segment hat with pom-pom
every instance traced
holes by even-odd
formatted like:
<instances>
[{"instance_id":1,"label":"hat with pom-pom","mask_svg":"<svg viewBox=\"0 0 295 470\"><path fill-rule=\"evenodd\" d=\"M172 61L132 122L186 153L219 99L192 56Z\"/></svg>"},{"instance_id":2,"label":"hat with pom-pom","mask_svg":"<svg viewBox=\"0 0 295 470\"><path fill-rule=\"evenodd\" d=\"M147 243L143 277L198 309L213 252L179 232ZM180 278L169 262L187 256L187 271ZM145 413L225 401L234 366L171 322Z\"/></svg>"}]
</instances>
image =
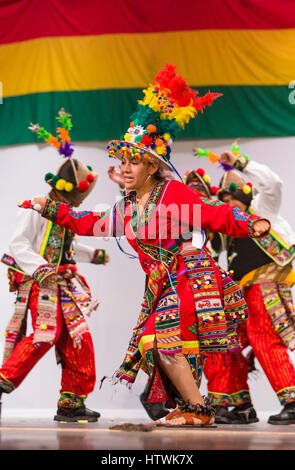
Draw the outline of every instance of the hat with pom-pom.
<instances>
[{"instance_id":1,"label":"hat with pom-pom","mask_svg":"<svg viewBox=\"0 0 295 470\"><path fill-rule=\"evenodd\" d=\"M246 183L237 171L233 170L227 170L223 176L220 182L220 189L217 194L221 201L224 195L231 195L233 198L238 200L245 204L248 208L250 205L253 197L252 184L250 183Z\"/></svg>"},{"instance_id":2,"label":"hat with pom-pom","mask_svg":"<svg viewBox=\"0 0 295 470\"><path fill-rule=\"evenodd\" d=\"M209 175L205 173L205 169L199 168L195 170L190 170L186 171L184 175L183 182L188 186L197 191L204 193L207 198L211 198L212 195L214 195L214 189L212 193L212 188L216 188L213 185L211 188L211 181Z\"/></svg>"},{"instance_id":3,"label":"hat with pom-pom","mask_svg":"<svg viewBox=\"0 0 295 470\"><path fill-rule=\"evenodd\" d=\"M153 82L148 88L143 90L144 95L143 99L138 101L138 105L135 112L131 117L131 121L126 133L121 140L113 140L109 142L107 149L110 157L115 157L121 159L124 154L137 159L145 158L149 160L160 160L170 170L174 167L170 163L171 144L189 121L196 116L199 111L201 114L206 106L211 106L214 100L223 94L209 92L202 97L198 97L198 92L188 87L184 78L176 74L176 66L167 63L162 70L157 74Z\"/></svg>"},{"instance_id":4,"label":"hat with pom-pom","mask_svg":"<svg viewBox=\"0 0 295 470\"><path fill-rule=\"evenodd\" d=\"M31 124L29 129L35 133L47 143L58 149L59 154L63 156L65 160L55 174L51 173L46 173L45 180L62 198L76 207L80 205L93 189L97 181L98 173L94 172L90 166L86 166L79 160L72 157L74 150L69 133L72 127L71 115L62 108L58 113L57 119L59 123L59 127L57 127L57 136L54 136L44 128L37 124Z\"/></svg>"}]
</instances>

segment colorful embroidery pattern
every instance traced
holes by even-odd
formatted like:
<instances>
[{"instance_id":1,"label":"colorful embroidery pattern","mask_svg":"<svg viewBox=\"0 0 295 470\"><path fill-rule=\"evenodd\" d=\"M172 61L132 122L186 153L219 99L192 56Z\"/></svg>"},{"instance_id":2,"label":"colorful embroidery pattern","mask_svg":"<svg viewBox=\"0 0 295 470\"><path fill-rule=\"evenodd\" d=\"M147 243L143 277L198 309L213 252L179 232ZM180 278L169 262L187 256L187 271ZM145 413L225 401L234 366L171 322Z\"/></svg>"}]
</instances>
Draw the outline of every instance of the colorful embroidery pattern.
<instances>
[{"instance_id":1,"label":"colorful embroidery pattern","mask_svg":"<svg viewBox=\"0 0 295 470\"><path fill-rule=\"evenodd\" d=\"M222 203L221 201L208 199L204 197L199 198L206 204L209 205L218 207L219 206L224 205L223 201Z\"/></svg>"},{"instance_id":2,"label":"colorful embroidery pattern","mask_svg":"<svg viewBox=\"0 0 295 470\"><path fill-rule=\"evenodd\" d=\"M250 216L245 213L239 209L237 208L233 208L233 213L236 220L244 220L244 221L248 220Z\"/></svg>"},{"instance_id":3,"label":"colorful embroidery pattern","mask_svg":"<svg viewBox=\"0 0 295 470\"><path fill-rule=\"evenodd\" d=\"M279 335L286 346L291 350L295 350L295 314L292 299L292 295L289 285L282 283L266 282L259 284L264 304L272 322L274 329Z\"/></svg>"},{"instance_id":4,"label":"colorful embroidery pattern","mask_svg":"<svg viewBox=\"0 0 295 470\"><path fill-rule=\"evenodd\" d=\"M47 240L44 240L44 245L43 253L40 253L48 262L51 266L53 264L57 265L59 264L62 251L64 242L65 229L56 224L49 221L49 224L52 224Z\"/></svg>"},{"instance_id":5,"label":"colorful embroidery pattern","mask_svg":"<svg viewBox=\"0 0 295 470\"><path fill-rule=\"evenodd\" d=\"M83 406L84 406L84 401L86 397L85 396L81 396L73 393L67 392L62 392L59 399L58 403L58 407L73 408L79 408Z\"/></svg>"},{"instance_id":6,"label":"colorful embroidery pattern","mask_svg":"<svg viewBox=\"0 0 295 470\"><path fill-rule=\"evenodd\" d=\"M87 211L80 211L82 212L72 211L70 208L69 213L69 215L77 219L79 219L89 214L91 212Z\"/></svg>"},{"instance_id":7,"label":"colorful embroidery pattern","mask_svg":"<svg viewBox=\"0 0 295 470\"><path fill-rule=\"evenodd\" d=\"M9 358L19 341L25 336L26 332L26 318L29 298L32 287L34 280L30 280L23 283L19 289L15 304L15 310L13 315L6 329L5 336L5 346L4 350L3 363Z\"/></svg>"},{"instance_id":8,"label":"colorful embroidery pattern","mask_svg":"<svg viewBox=\"0 0 295 470\"><path fill-rule=\"evenodd\" d=\"M7 379L1 372L0 375L0 385L2 389L5 393L11 393L15 388L12 382Z\"/></svg>"},{"instance_id":9,"label":"colorful embroidery pattern","mask_svg":"<svg viewBox=\"0 0 295 470\"><path fill-rule=\"evenodd\" d=\"M295 401L295 388L293 385L292 387L288 387L277 392L278 399L280 400L281 405L286 405L284 404L290 403Z\"/></svg>"},{"instance_id":10,"label":"colorful embroidery pattern","mask_svg":"<svg viewBox=\"0 0 295 470\"><path fill-rule=\"evenodd\" d=\"M45 207L42 213L42 217L43 216L50 220L54 222L55 219L60 205L60 203L59 201L55 201L47 197Z\"/></svg>"},{"instance_id":11,"label":"colorful embroidery pattern","mask_svg":"<svg viewBox=\"0 0 295 470\"><path fill-rule=\"evenodd\" d=\"M182 342L180 324L180 318L178 304L178 297L169 282L168 288L164 291L159 300L155 312L155 329L157 348L160 353L174 353L182 351ZM176 273L172 277L172 283L175 289L177 282Z\"/></svg>"},{"instance_id":12,"label":"colorful embroidery pattern","mask_svg":"<svg viewBox=\"0 0 295 470\"><path fill-rule=\"evenodd\" d=\"M115 375L118 380L123 379L133 383L140 367L150 375L151 369L147 359L147 352L153 349L155 340L160 353L173 353L182 351L192 364L195 360L212 352L233 352L240 349L240 344L236 332L237 323L247 318L247 307L242 295L241 290L233 280L220 268L221 282L223 286L224 308L221 301L216 277L219 273L217 267L215 272L209 254L205 250L199 261L200 251L192 247L181 254L187 269L187 274L194 296L196 309L194 320L187 325L181 325L178 308L178 299L171 285L166 281L161 295L157 300L155 314L155 333L149 336L144 334L146 323L153 311L145 295L141 312L123 363ZM175 265L170 273L175 289L177 276ZM182 336L186 336L190 339L185 341ZM233 314L237 311L237 317Z\"/></svg>"},{"instance_id":13,"label":"colorful embroidery pattern","mask_svg":"<svg viewBox=\"0 0 295 470\"><path fill-rule=\"evenodd\" d=\"M225 394L214 392L208 392L208 395L213 398L214 405L219 406L237 406L246 403L251 403L251 398L248 390L241 390L241 391L231 394Z\"/></svg>"},{"instance_id":14,"label":"colorful embroidery pattern","mask_svg":"<svg viewBox=\"0 0 295 470\"><path fill-rule=\"evenodd\" d=\"M274 261L280 266L284 266L292 261L295 255L295 246L293 246L288 249L283 246L278 240L276 240L272 234L269 234L265 237L257 239L253 239L254 242L259 245L260 248Z\"/></svg>"},{"instance_id":15,"label":"colorful embroidery pattern","mask_svg":"<svg viewBox=\"0 0 295 470\"><path fill-rule=\"evenodd\" d=\"M247 308L240 289L232 279L227 276L225 272L221 270L223 288L224 308L220 299L220 294L214 269L207 253L203 252L202 257L198 264L196 265L199 255L198 251L189 250L182 255L187 266L195 266L189 270L188 275L195 301L198 323L190 327L198 330L198 337L200 344L200 350L202 353L213 352L223 352L240 350L240 344L236 332L236 322L247 319Z\"/></svg>"},{"instance_id":16,"label":"colorful embroidery pattern","mask_svg":"<svg viewBox=\"0 0 295 470\"><path fill-rule=\"evenodd\" d=\"M85 287L86 294L79 292L75 286L69 281L60 279L58 282L52 275L40 288L38 296L38 313L36 321L36 327L34 331L33 344L37 344L41 342L49 343L53 344L56 336L56 316L59 299L63 316L70 335L75 346L79 346L83 334L89 330L84 315L89 315L97 306L99 302L92 298L87 287ZM28 303L34 281L32 280L23 283L19 289L15 307L15 311L6 329L6 337L4 353L4 362L8 359L19 341L26 335L26 316Z\"/></svg>"},{"instance_id":17,"label":"colorful embroidery pattern","mask_svg":"<svg viewBox=\"0 0 295 470\"><path fill-rule=\"evenodd\" d=\"M19 267L14 259L10 255L4 254L2 257L1 262L6 265L10 267L12 269L21 273L24 273L24 271Z\"/></svg>"},{"instance_id":18,"label":"colorful embroidery pattern","mask_svg":"<svg viewBox=\"0 0 295 470\"><path fill-rule=\"evenodd\" d=\"M263 238L255 239L254 237L253 241L274 261L280 266L284 266L291 262L295 255L295 245L289 246L272 230L270 230L269 234ZM255 215L254 211L250 207L249 213Z\"/></svg>"},{"instance_id":19,"label":"colorful embroidery pattern","mask_svg":"<svg viewBox=\"0 0 295 470\"><path fill-rule=\"evenodd\" d=\"M85 320L84 315L77 301L78 300L75 295L75 287L70 283L65 280L60 282L59 281L61 307L63 315L67 328L72 339L75 347L81 343L82 337L84 333L89 331L88 326Z\"/></svg>"}]
</instances>

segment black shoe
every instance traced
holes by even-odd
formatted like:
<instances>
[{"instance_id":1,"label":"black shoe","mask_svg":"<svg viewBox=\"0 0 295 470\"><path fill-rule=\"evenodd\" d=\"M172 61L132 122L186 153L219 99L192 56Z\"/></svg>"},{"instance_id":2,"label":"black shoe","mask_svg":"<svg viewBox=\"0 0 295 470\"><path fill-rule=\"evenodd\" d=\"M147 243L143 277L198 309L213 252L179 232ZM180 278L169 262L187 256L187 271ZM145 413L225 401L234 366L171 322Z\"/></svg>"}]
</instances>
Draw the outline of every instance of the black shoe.
<instances>
[{"instance_id":1,"label":"black shoe","mask_svg":"<svg viewBox=\"0 0 295 470\"><path fill-rule=\"evenodd\" d=\"M230 412L227 407L221 406L216 406L215 424L249 424L254 423L259 421L255 410L251 403L244 404L234 407Z\"/></svg>"},{"instance_id":2,"label":"black shoe","mask_svg":"<svg viewBox=\"0 0 295 470\"><path fill-rule=\"evenodd\" d=\"M100 416L101 413L90 410L84 406L76 408L59 407L56 412L58 413L54 416L54 420L58 421L69 422L77 422L81 421L92 422L96 422Z\"/></svg>"},{"instance_id":3,"label":"black shoe","mask_svg":"<svg viewBox=\"0 0 295 470\"><path fill-rule=\"evenodd\" d=\"M239 405L233 408L230 412L232 418L232 422L229 424L249 424L258 422L259 420L257 416L256 412L252 404L248 403L246 404Z\"/></svg>"},{"instance_id":4,"label":"black shoe","mask_svg":"<svg viewBox=\"0 0 295 470\"><path fill-rule=\"evenodd\" d=\"M270 416L268 420L269 425L270 424L277 425L282 425L295 424L295 402L291 402L291 403L285 405L281 412L279 414Z\"/></svg>"},{"instance_id":5,"label":"black shoe","mask_svg":"<svg viewBox=\"0 0 295 470\"><path fill-rule=\"evenodd\" d=\"M164 417L168 414L169 414L170 410L166 408L164 403L162 402L147 402L144 398L144 394L143 392L140 396L140 400L142 404L142 405L150 418L155 421Z\"/></svg>"},{"instance_id":6,"label":"black shoe","mask_svg":"<svg viewBox=\"0 0 295 470\"><path fill-rule=\"evenodd\" d=\"M216 412L215 413L215 423L218 424L231 424L231 417L230 412L226 406L217 405L215 408Z\"/></svg>"}]
</instances>

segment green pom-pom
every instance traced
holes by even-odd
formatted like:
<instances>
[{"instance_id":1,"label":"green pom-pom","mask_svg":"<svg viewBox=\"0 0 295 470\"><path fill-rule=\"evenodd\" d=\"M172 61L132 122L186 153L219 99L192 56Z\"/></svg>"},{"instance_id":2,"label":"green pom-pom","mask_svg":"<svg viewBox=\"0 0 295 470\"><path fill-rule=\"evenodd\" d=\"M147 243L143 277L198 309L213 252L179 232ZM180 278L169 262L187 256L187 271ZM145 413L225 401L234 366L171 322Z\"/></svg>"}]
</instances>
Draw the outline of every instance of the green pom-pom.
<instances>
[{"instance_id":1,"label":"green pom-pom","mask_svg":"<svg viewBox=\"0 0 295 470\"><path fill-rule=\"evenodd\" d=\"M88 171L93 171L93 168L89 165L87 165L87 168L90 170Z\"/></svg>"},{"instance_id":2,"label":"green pom-pom","mask_svg":"<svg viewBox=\"0 0 295 470\"><path fill-rule=\"evenodd\" d=\"M136 142L142 142L142 136L140 135L138 136L136 136L134 140Z\"/></svg>"},{"instance_id":3,"label":"green pom-pom","mask_svg":"<svg viewBox=\"0 0 295 470\"><path fill-rule=\"evenodd\" d=\"M61 177L57 175L53 175L52 180L52 182L55 186L57 182L60 178Z\"/></svg>"},{"instance_id":4,"label":"green pom-pom","mask_svg":"<svg viewBox=\"0 0 295 470\"><path fill-rule=\"evenodd\" d=\"M44 178L46 182L47 182L52 179L53 179L54 175L51 173L46 173L45 177Z\"/></svg>"},{"instance_id":5,"label":"green pom-pom","mask_svg":"<svg viewBox=\"0 0 295 470\"><path fill-rule=\"evenodd\" d=\"M237 184L232 182L231 184L230 182L229 189L231 192L235 192L237 189Z\"/></svg>"}]
</instances>

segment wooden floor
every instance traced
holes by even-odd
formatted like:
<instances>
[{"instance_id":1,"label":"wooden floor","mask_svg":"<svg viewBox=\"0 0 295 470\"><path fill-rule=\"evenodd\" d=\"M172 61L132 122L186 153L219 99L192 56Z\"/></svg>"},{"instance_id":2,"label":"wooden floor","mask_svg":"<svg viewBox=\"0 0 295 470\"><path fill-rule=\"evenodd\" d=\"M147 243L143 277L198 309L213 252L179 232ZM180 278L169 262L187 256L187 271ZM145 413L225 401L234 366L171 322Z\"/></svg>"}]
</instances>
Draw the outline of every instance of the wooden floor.
<instances>
[{"instance_id":1,"label":"wooden floor","mask_svg":"<svg viewBox=\"0 0 295 470\"><path fill-rule=\"evenodd\" d=\"M128 432L109 430L111 426L123 423L120 419L113 420L101 418L97 423L80 424L76 423L68 424L57 423L50 419L28 419L2 418L0 425L0 450L7 450L125 450L129 449L136 450L266 450L295 450L295 426L273 426L263 422L243 426L233 425L227 426L219 424L216 428L190 429L163 429L156 428L149 432ZM128 422L151 424L149 420L131 420Z\"/></svg>"}]
</instances>

